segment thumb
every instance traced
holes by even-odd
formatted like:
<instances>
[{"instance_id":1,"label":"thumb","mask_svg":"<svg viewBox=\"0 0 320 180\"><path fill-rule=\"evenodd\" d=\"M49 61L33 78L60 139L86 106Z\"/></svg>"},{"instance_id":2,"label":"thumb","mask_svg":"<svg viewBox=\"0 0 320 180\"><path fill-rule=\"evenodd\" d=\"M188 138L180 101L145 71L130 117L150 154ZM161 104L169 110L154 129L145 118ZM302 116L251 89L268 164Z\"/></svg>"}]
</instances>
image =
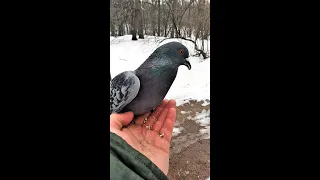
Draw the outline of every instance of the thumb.
<instances>
[{"instance_id":1,"label":"thumb","mask_svg":"<svg viewBox=\"0 0 320 180\"><path fill-rule=\"evenodd\" d=\"M132 112L127 112L125 113L120 114L116 113L110 115L110 129L114 128L115 129L120 130L125 126L126 126L133 120L134 116Z\"/></svg>"}]
</instances>

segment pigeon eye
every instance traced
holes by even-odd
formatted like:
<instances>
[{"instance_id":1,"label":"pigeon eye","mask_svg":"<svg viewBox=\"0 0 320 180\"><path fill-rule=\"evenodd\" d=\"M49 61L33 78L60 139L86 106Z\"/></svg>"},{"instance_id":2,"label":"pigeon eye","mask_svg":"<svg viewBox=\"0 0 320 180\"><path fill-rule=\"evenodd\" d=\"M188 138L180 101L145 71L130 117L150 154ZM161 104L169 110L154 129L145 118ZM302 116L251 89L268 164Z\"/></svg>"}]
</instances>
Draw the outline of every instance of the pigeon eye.
<instances>
[{"instance_id":1,"label":"pigeon eye","mask_svg":"<svg viewBox=\"0 0 320 180\"><path fill-rule=\"evenodd\" d=\"M184 54L184 50L182 49L179 50L180 55L183 55Z\"/></svg>"}]
</instances>

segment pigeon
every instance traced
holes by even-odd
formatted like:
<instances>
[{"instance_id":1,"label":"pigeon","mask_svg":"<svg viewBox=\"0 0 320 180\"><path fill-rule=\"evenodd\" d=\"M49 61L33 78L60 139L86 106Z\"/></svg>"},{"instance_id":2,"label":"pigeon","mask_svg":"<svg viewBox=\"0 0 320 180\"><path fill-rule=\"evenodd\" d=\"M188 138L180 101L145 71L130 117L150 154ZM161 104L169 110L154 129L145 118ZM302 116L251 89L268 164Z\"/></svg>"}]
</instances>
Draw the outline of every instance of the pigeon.
<instances>
[{"instance_id":1,"label":"pigeon","mask_svg":"<svg viewBox=\"0 0 320 180\"><path fill-rule=\"evenodd\" d=\"M177 75L178 69L180 65L185 65L191 71L191 64L187 59L189 56L189 51L184 45L178 42L169 42L157 48L136 70L123 72L114 77L110 82L110 114L115 113L121 113L131 111L136 116L144 114L148 112L152 112L155 108L161 104L174 81Z\"/></svg>"}]
</instances>

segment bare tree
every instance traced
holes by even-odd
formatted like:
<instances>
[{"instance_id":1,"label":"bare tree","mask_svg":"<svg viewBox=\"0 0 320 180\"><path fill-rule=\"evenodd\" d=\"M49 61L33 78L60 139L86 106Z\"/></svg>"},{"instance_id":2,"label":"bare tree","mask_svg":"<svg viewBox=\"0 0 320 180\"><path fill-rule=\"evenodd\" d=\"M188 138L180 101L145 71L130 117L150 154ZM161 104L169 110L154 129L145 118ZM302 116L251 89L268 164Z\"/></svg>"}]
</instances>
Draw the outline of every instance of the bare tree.
<instances>
[{"instance_id":1,"label":"bare tree","mask_svg":"<svg viewBox=\"0 0 320 180\"><path fill-rule=\"evenodd\" d=\"M161 36L173 38L182 38L195 43L195 48L199 55L205 56L205 40L208 40L210 36L210 2L207 0L110 0L110 36L120 36L128 34L132 34L132 40L138 40L137 34L139 39L143 39L144 35Z\"/></svg>"},{"instance_id":2,"label":"bare tree","mask_svg":"<svg viewBox=\"0 0 320 180\"><path fill-rule=\"evenodd\" d=\"M121 36L128 33L128 25L131 24L130 21L130 17L132 17L133 12L134 14L133 1L131 0L111 0L110 3L110 30L113 35L117 34L120 36Z\"/></svg>"},{"instance_id":3,"label":"bare tree","mask_svg":"<svg viewBox=\"0 0 320 180\"><path fill-rule=\"evenodd\" d=\"M132 20L133 24L132 35L132 40L138 40L136 36L137 34L137 30L139 21L137 20L139 20L138 13L138 8L137 8L139 4L138 5L139 0L134 0L134 10L135 8L134 12L134 16L132 17L133 21Z\"/></svg>"},{"instance_id":4,"label":"bare tree","mask_svg":"<svg viewBox=\"0 0 320 180\"><path fill-rule=\"evenodd\" d=\"M137 1L136 5L135 9L136 7L136 11L137 15L136 17L137 19L138 31L139 39L144 39L143 27L142 12L141 5L141 1L139 0L135 0Z\"/></svg>"},{"instance_id":5,"label":"bare tree","mask_svg":"<svg viewBox=\"0 0 320 180\"><path fill-rule=\"evenodd\" d=\"M160 33L160 26L161 22L160 19L161 21L160 15L161 17L161 11L160 0L158 0L157 4L158 6L158 20L157 25L158 23L158 30L157 28L158 32L157 35L158 33L158 36L162 35Z\"/></svg>"},{"instance_id":6,"label":"bare tree","mask_svg":"<svg viewBox=\"0 0 320 180\"><path fill-rule=\"evenodd\" d=\"M115 29L115 25L113 21L110 21L110 26L111 36L116 36Z\"/></svg>"}]
</instances>

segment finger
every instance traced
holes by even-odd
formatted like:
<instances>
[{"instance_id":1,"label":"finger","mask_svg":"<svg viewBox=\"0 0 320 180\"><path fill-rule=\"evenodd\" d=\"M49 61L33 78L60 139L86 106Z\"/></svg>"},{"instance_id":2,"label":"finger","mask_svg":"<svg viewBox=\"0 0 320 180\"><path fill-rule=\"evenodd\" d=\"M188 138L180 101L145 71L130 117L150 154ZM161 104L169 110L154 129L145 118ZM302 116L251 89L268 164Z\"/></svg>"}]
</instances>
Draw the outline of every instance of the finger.
<instances>
[{"instance_id":1,"label":"finger","mask_svg":"<svg viewBox=\"0 0 320 180\"><path fill-rule=\"evenodd\" d=\"M176 102L174 100L170 100L167 104L165 108L162 111L158 119L153 125L153 130L159 132L164 123L168 112L170 108L172 108L176 106Z\"/></svg>"},{"instance_id":2,"label":"finger","mask_svg":"<svg viewBox=\"0 0 320 180\"><path fill-rule=\"evenodd\" d=\"M167 107L166 106L169 101L170 100L164 99L160 105L157 107L165 108L163 107Z\"/></svg>"},{"instance_id":3,"label":"finger","mask_svg":"<svg viewBox=\"0 0 320 180\"><path fill-rule=\"evenodd\" d=\"M176 119L176 108L174 107L175 108L170 108L168 112L167 116L163 125L159 132L159 134L163 134L163 138L164 138L169 142L171 141L172 135L173 130L175 121Z\"/></svg>"},{"instance_id":4,"label":"finger","mask_svg":"<svg viewBox=\"0 0 320 180\"><path fill-rule=\"evenodd\" d=\"M127 112L125 113L119 114L115 113L110 115L110 129L113 129L120 130L125 126L126 126L132 121L133 117L134 116L132 112Z\"/></svg>"},{"instance_id":5,"label":"finger","mask_svg":"<svg viewBox=\"0 0 320 180\"><path fill-rule=\"evenodd\" d=\"M145 124L146 128L147 126L152 127L153 125L158 119L162 111L165 107L169 101L168 100L164 100L155 110L148 118L147 122Z\"/></svg>"}]
</instances>

